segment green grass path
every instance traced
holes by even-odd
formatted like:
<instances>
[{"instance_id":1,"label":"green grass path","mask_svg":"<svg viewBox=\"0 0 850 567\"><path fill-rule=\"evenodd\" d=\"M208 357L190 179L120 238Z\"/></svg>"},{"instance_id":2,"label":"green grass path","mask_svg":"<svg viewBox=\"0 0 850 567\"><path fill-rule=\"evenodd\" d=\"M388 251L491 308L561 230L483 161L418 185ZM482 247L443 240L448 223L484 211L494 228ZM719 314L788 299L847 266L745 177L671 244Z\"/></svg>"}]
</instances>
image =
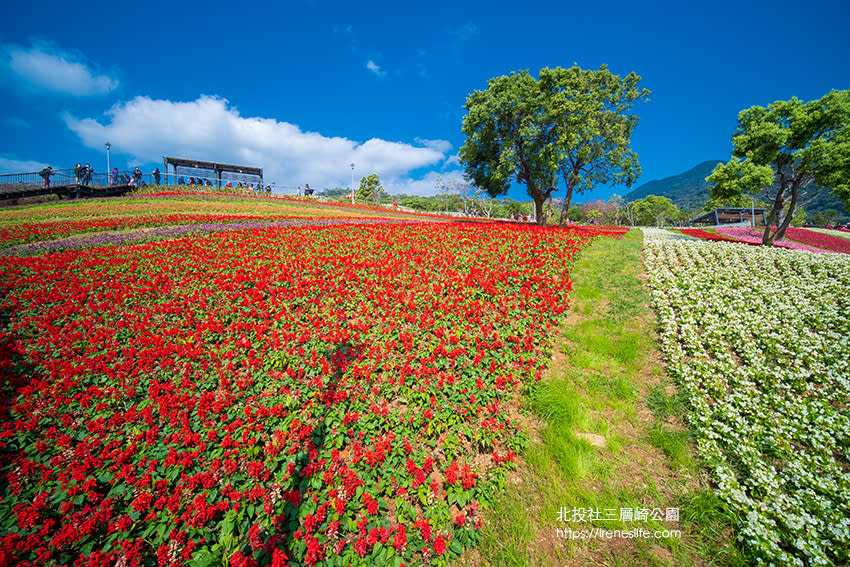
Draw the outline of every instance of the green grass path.
<instances>
[{"instance_id":1,"label":"green grass path","mask_svg":"<svg viewBox=\"0 0 850 567\"><path fill-rule=\"evenodd\" d=\"M507 487L491 504L477 554L459 560L458 565L612 565L740 565L724 508L707 486L691 451L689 433L682 423L683 403L666 376L656 344L649 292L644 285L641 255L642 234L634 229L621 240L600 238L584 251L572 274L571 310L555 342L550 371L525 402L530 443L515 473L508 480ZM567 522L559 520L559 514L590 508L617 518ZM634 533L635 527L650 531L651 538L601 537L593 528ZM663 519L629 522L628 515L642 509L663 511ZM679 521L668 520L668 509L678 511ZM567 528L586 539L569 539Z\"/></svg>"}]
</instances>

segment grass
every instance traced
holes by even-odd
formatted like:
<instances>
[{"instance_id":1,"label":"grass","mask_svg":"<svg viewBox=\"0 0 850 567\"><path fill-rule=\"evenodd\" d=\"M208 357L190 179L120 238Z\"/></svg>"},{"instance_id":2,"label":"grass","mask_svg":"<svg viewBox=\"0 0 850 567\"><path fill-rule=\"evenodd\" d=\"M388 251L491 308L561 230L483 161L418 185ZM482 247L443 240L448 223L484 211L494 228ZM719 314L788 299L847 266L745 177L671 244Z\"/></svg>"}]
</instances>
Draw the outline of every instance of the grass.
<instances>
[{"instance_id":1,"label":"grass","mask_svg":"<svg viewBox=\"0 0 850 567\"><path fill-rule=\"evenodd\" d=\"M16 207L0 210L0 224L15 224L26 222L75 220L117 217L129 217L165 214L215 214L271 216L277 215L298 216L380 216L371 211L362 211L299 203L260 198L236 202L230 201L207 201L189 196L185 198L126 197L119 203L98 199L62 201Z\"/></svg>"},{"instance_id":2,"label":"grass","mask_svg":"<svg viewBox=\"0 0 850 567\"><path fill-rule=\"evenodd\" d=\"M76 220L115 217L147 216L153 214L238 214L263 216L282 215L302 217L371 217L409 219L424 219L422 215L389 209L351 206L336 206L332 203L318 201L274 199L262 196L241 198L237 201L223 199L219 201L191 195L161 198L144 196L140 194L123 197L117 203L114 198L105 200L96 198L81 200L64 200L0 208L0 226L28 222Z\"/></svg>"},{"instance_id":3,"label":"grass","mask_svg":"<svg viewBox=\"0 0 850 567\"><path fill-rule=\"evenodd\" d=\"M850 239L850 233L837 230L822 228L807 227L806 229L809 230L828 235L846 239Z\"/></svg>"},{"instance_id":4,"label":"grass","mask_svg":"<svg viewBox=\"0 0 850 567\"><path fill-rule=\"evenodd\" d=\"M671 395L667 393L664 387L659 384L655 384L650 390L646 399L647 404L657 419L664 420L674 415L683 415L686 409L686 396L684 392L676 391Z\"/></svg>"},{"instance_id":5,"label":"grass","mask_svg":"<svg viewBox=\"0 0 850 567\"><path fill-rule=\"evenodd\" d=\"M551 380L540 385L531 398L532 406L537 414L550 423L564 427L570 427L583 424L587 417L582 407L578 395L568 380Z\"/></svg>"},{"instance_id":6,"label":"grass","mask_svg":"<svg viewBox=\"0 0 850 567\"><path fill-rule=\"evenodd\" d=\"M740 565L744 564L731 535L731 519L728 511L705 484L692 450L690 433L682 422L687 403L666 377L655 342L649 294L643 282L640 232L632 231L621 240L599 239L584 251L573 272L572 308L557 340L550 370L528 399L531 441L506 489L495 497L488 512L476 558L462 558L457 564L483 565ZM679 509L678 522L652 520L636 523L618 519L566 523L558 520L559 512L576 508L620 509ZM558 536L558 529L588 530L593 527L627 530L640 526L652 531L681 529L681 537L591 539L571 540Z\"/></svg>"},{"instance_id":7,"label":"grass","mask_svg":"<svg viewBox=\"0 0 850 567\"><path fill-rule=\"evenodd\" d=\"M670 462L680 468L694 469L694 461L691 455L689 444L691 437L689 430L672 430L662 424L655 423L649 433L648 438L649 443L655 447L663 451L670 461Z\"/></svg>"}]
</instances>

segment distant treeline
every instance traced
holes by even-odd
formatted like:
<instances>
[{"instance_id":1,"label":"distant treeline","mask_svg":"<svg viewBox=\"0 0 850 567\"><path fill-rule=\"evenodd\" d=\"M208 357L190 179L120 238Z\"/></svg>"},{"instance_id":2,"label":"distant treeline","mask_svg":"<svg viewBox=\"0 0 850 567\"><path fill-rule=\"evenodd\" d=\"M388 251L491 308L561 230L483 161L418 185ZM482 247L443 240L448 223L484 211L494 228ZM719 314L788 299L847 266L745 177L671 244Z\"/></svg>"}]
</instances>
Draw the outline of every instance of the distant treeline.
<instances>
[{"instance_id":1,"label":"distant treeline","mask_svg":"<svg viewBox=\"0 0 850 567\"><path fill-rule=\"evenodd\" d=\"M680 209L669 198L653 195L628 202L616 195L607 201L597 200L575 205L569 208L568 219L576 223L592 223L608 225L665 226L673 225L684 226L689 224L690 220L706 212L723 207L767 207L767 203L756 201L752 203L749 198L733 199L723 202L710 199L699 208L691 207ZM455 193L443 193L433 196L397 195L380 194L380 203L387 205L395 203L402 207L425 212L452 212L492 218L508 218L512 215L529 215L533 213L533 201L521 202L509 198L495 199L474 199ZM807 222L818 226L841 221L846 217L845 213L834 210L819 211L809 214L799 209L795 215L793 224L798 225ZM345 188L324 189L318 194L330 200L347 201L350 189ZM560 201L554 198L551 203L547 202L544 210L549 215L547 225L556 222L556 215L560 210Z\"/></svg>"},{"instance_id":2,"label":"distant treeline","mask_svg":"<svg viewBox=\"0 0 850 567\"><path fill-rule=\"evenodd\" d=\"M396 203L400 206L419 211L430 212L447 212L464 213L477 216L497 218L508 218L512 214L530 215L533 211L533 203L517 201L509 198L499 199L475 199L462 196L456 193L445 193L432 196L400 195L389 195L382 192L379 203L387 205ZM344 188L329 188L318 193L330 200L345 201L349 199L350 189Z\"/></svg>"}]
</instances>

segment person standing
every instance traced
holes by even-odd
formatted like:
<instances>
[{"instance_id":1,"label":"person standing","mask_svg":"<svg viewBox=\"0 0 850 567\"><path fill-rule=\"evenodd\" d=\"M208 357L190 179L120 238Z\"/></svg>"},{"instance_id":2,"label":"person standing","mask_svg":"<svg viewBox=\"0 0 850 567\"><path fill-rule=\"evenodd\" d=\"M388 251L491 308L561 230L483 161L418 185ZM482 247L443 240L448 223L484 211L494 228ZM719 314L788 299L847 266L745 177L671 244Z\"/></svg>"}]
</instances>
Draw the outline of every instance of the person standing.
<instances>
[{"instance_id":1,"label":"person standing","mask_svg":"<svg viewBox=\"0 0 850 567\"><path fill-rule=\"evenodd\" d=\"M50 187L50 176L52 173L52 167L48 165L39 172L39 174L43 179L43 187Z\"/></svg>"},{"instance_id":2,"label":"person standing","mask_svg":"<svg viewBox=\"0 0 850 567\"><path fill-rule=\"evenodd\" d=\"M139 167L138 166L134 168L133 176L134 186L137 187L142 187L142 173Z\"/></svg>"},{"instance_id":3,"label":"person standing","mask_svg":"<svg viewBox=\"0 0 850 567\"><path fill-rule=\"evenodd\" d=\"M75 184L79 185L81 181L82 171L83 169L80 163L77 163L74 169Z\"/></svg>"},{"instance_id":4,"label":"person standing","mask_svg":"<svg viewBox=\"0 0 850 567\"><path fill-rule=\"evenodd\" d=\"M87 163L84 167L82 171L82 185L87 187L91 181L92 177L93 171L92 167Z\"/></svg>"},{"instance_id":5,"label":"person standing","mask_svg":"<svg viewBox=\"0 0 850 567\"><path fill-rule=\"evenodd\" d=\"M156 185L160 185L160 181L161 175L159 170L157 166L153 171L153 175L154 181Z\"/></svg>"},{"instance_id":6,"label":"person standing","mask_svg":"<svg viewBox=\"0 0 850 567\"><path fill-rule=\"evenodd\" d=\"M114 167L112 171L111 178L111 185L116 185L118 184L119 176L119 171L117 167Z\"/></svg>"}]
</instances>

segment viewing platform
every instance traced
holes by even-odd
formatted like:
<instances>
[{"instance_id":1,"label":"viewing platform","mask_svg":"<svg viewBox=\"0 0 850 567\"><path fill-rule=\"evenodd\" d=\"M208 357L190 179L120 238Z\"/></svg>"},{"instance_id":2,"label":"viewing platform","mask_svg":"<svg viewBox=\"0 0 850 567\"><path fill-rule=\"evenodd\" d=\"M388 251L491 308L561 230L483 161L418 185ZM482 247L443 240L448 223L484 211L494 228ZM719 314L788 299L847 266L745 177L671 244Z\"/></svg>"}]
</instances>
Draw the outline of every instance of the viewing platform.
<instances>
[{"instance_id":1,"label":"viewing platform","mask_svg":"<svg viewBox=\"0 0 850 567\"><path fill-rule=\"evenodd\" d=\"M102 173L92 174L91 179L85 182L76 179L73 169L51 170L48 185L40 172L13 173L0 175L0 201L33 197L47 195L56 195L61 199L72 199L124 195L136 188L127 181L131 177L126 174L118 178L118 183L110 183L109 175Z\"/></svg>"}]
</instances>

